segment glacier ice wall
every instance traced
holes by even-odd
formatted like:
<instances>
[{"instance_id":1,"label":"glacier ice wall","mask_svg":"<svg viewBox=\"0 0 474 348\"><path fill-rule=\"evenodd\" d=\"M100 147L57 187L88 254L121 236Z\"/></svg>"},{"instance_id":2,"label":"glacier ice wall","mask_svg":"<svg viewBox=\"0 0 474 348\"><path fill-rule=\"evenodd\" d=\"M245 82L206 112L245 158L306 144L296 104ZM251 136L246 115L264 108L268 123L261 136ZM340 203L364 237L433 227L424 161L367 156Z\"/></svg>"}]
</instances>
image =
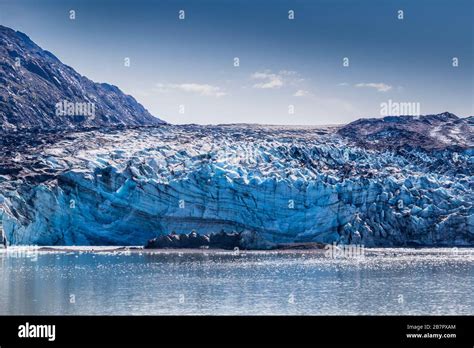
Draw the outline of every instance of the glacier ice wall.
<instances>
[{"instance_id":1,"label":"glacier ice wall","mask_svg":"<svg viewBox=\"0 0 474 348\"><path fill-rule=\"evenodd\" d=\"M76 133L42 148L41 153L33 158L17 156L23 167L31 170L15 176L0 176L5 213L3 225L9 244L71 245L140 245L159 234L196 232L200 233L227 232L250 230L273 242L290 242L361 243L367 246L474 245L473 176L474 153L469 149L427 151L418 149L384 150L366 149L352 145L330 128L318 128L239 126L165 126L156 128Z\"/></svg>"}]
</instances>

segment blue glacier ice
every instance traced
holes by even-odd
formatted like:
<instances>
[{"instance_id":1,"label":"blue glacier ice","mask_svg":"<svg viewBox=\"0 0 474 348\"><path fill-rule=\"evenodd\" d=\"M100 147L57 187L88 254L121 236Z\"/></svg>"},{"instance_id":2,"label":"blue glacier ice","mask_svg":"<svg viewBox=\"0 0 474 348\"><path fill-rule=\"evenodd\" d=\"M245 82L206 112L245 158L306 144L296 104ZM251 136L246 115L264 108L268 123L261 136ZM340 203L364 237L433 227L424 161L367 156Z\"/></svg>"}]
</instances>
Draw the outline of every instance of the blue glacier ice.
<instances>
[{"instance_id":1,"label":"blue glacier ice","mask_svg":"<svg viewBox=\"0 0 474 348\"><path fill-rule=\"evenodd\" d=\"M40 152L20 151L11 158L11 166L18 162L22 170L0 175L4 231L10 245L142 245L149 239L161 234L197 232L201 234L251 231L270 243L312 242L393 246L441 245L474 246L474 181L473 177L474 157L472 146L456 147L419 148L407 146L395 149L382 146L375 148L366 146L337 131L339 127L288 127L245 125L211 126L177 126L166 125L158 127L74 132L42 145Z\"/></svg>"}]
</instances>

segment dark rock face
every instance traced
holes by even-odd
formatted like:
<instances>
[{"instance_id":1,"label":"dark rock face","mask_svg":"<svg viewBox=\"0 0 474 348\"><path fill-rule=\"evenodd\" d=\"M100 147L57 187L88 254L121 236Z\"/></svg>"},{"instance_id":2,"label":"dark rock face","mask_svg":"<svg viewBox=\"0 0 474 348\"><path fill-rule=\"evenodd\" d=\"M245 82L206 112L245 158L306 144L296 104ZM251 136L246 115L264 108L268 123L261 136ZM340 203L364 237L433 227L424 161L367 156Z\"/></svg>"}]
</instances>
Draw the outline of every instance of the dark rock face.
<instances>
[{"instance_id":1,"label":"dark rock face","mask_svg":"<svg viewBox=\"0 0 474 348\"><path fill-rule=\"evenodd\" d=\"M192 249L205 248L231 250L241 249L244 250L269 250L273 249L284 250L304 250L323 249L326 245L322 243L273 243L266 240L260 236L254 231L248 231L228 233L223 231L208 235L201 235L193 231L188 234L178 234L174 233L167 235L162 235L148 241L144 247L146 249Z\"/></svg>"},{"instance_id":2,"label":"dark rock face","mask_svg":"<svg viewBox=\"0 0 474 348\"><path fill-rule=\"evenodd\" d=\"M209 245L209 237L205 235L200 235L195 232L192 232L192 233L188 235L188 244L187 242L188 247L193 248L199 248L204 246Z\"/></svg>"},{"instance_id":3,"label":"dark rock face","mask_svg":"<svg viewBox=\"0 0 474 348\"><path fill-rule=\"evenodd\" d=\"M79 74L72 68L63 64L53 54L40 48L24 34L0 25L0 130L41 129L64 128L78 128L104 126L113 127L117 126L158 125L165 122L153 116L131 96L123 94L117 87L103 83L96 83Z\"/></svg>"},{"instance_id":4,"label":"dark rock face","mask_svg":"<svg viewBox=\"0 0 474 348\"><path fill-rule=\"evenodd\" d=\"M473 117L464 118L460 118L453 114L448 112L439 114L422 116L418 117L412 116L389 116L382 118L378 118L360 119L344 126L338 130L338 134L343 136L359 146L372 149L383 149L394 150L402 148L415 148L427 150L436 150L456 147L460 149L472 148L474 145Z\"/></svg>"},{"instance_id":5,"label":"dark rock face","mask_svg":"<svg viewBox=\"0 0 474 348\"><path fill-rule=\"evenodd\" d=\"M231 233L219 232L221 233L212 234L210 237L210 242L209 244L211 248L219 248L224 249L231 250L240 246L240 240L241 238L240 233Z\"/></svg>"},{"instance_id":6,"label":"dark rock face","mask_svg":"<svg viewBox=\"0 0 474 348\"><path fill-rule=\"evenodd\" d=\"M195 232L192 232L188 234L178 234L174 233L167 235L162 235L148 241L145 247L149 249L174 248L180 249L181 248L202 248L204 247L209 248L224 249L231 250L240 246L241 233L227 233L223 232L209 235L201 235Z\"/></svg>"},{"instance_id":7,"label":"dark rock face","mask_svg":"<svg viewBox=\"0 0 474 348\"><path fill-rule=\"evenodd\" d=\"M172 234L167 237L171 239L171 246L166 247L179 248L199 248L209 246L209 237L205 235L200 235L195 232L192 232L188 234Z\"/></svg>"},{"instance_id":8,"label":"dark rock face","mask_svg":"<svg viewBox=\"0 0 474 348\"><path fill-rule=\"evenodd\" d=\"M173 248L179 249L180 248L194 248L209 247L209 237L205 235L200 235L195 232L191 232L190 234L178 234L174 233L167 235L162 235L152 239L148 241L145 247L150 249Z\"/></svg>"}]
</instances>

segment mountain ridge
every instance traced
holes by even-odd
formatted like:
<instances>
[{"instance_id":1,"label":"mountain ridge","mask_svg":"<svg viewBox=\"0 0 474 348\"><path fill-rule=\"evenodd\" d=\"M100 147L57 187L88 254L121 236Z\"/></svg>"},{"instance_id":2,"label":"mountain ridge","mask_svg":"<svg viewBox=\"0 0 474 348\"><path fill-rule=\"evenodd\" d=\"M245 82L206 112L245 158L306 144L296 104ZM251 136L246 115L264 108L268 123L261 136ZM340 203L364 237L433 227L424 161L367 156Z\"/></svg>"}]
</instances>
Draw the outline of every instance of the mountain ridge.
<instances>
[{"instance_id":1,"label":"mountain ridge","mask_svg":"<svg viewBox=\"0 0 474 348\"><path fill-rule=\"evenodd\" d=\"M165 124L162 120L153 116L130 95L125 94L116 86L106 83L97 83L78 73L71 67L62 63L54 54L43 49L32 41L26 34L0 25L0 83L0 129L6 130L19 129L83 128L101 126L112 126L121 125L128 126Z\"/></svg>"},{"instance_id":2,"label":"mountain ridge","mask_svg":"<svg viewBox=\"0 0 474 348\"><path fill-rule=\"evenodd\" d=\"M419 116L388 116L381 118L374 118L358 119L339 128L337 132L357 145L367 148L376 148L381 147L395 149L407 146L428 149L440 149L448 147L459 147L465 149L474 147L474 134L472 122L472 117L461 118L449 112L442 112L444 113Z\"/></svg>"}]
</instances>

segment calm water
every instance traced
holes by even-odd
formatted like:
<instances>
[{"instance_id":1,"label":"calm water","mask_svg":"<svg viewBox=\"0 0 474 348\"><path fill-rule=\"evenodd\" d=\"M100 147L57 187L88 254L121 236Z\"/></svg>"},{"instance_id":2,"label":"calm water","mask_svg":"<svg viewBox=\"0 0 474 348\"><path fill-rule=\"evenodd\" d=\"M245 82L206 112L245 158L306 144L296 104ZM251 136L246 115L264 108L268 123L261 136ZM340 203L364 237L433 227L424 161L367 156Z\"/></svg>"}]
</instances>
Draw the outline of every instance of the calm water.
<instances>
[{"instance_id":1,"label":"calm water","mask_svg":"<svg viewBox=\"0 0 474 348\"><path fill-rule=\"evenodd\" d=\"M251 252L236 254L232 252L180 252L176 251L88 252L74 250L29 252L22 249L0 250L0 314L236 314L465 314L474 315L474 249L427 249L419 250L399 249L369 250L363 258L331 259L318 252Z\"/></svg>"}]
</instances>

